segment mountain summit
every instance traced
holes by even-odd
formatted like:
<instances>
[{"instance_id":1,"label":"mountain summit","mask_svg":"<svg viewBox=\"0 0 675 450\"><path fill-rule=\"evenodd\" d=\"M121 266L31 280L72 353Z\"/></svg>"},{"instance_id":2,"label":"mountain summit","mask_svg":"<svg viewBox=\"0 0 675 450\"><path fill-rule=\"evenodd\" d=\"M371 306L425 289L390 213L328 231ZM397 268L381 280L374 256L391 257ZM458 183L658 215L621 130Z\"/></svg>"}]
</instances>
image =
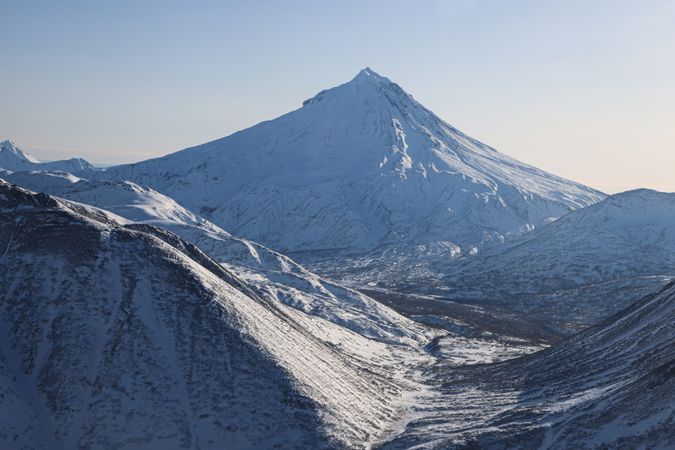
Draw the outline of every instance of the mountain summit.
<instances>
[{"instance_id":1,"label":"mountain summit","mask_svg":"<svg viewBox=\"0 0 675 450\"><path fill-rule=\"evenodd\" d=\"M66 160L62 160L46 162L42 162L30 154L19 147L13 141L7 140L0 142L0 169L11 171L58 170L80 175L86 174L94 170L94 166L87 161L81 158L73 158Z\"/></svg>"},{"instance_id":2,"label":"mountain summit","mask_svg":"<svg viewBox=\"0 0 675 450\"><path fill-rule=\"evenodd\" d=\"M0 166L4 167L5 164L9 164L13 165L18 164L37 164L41 162L38 159L21 149L13 142L9 140L6 140L0 143Z\"/></svg>"},{"instance_id":3,"label":"mountain summit","mask_svg":"<svg viewBox=\"0 0 675 450\"><path fill-rule=\"evenodd\" d=\"M600 201L605 195L588 187L555 176L515 160L470 137L443 121L393 82L366 67L352 81L322 92L304 102L302 108L215 141L160 158L112 168L100 175L108 179L127 179L149 186L176 199L180 203L235 234L256 240L280 251L304 253L322 251L350 253L415 246L439 247L456 255L492 241L497 241L528 231L570 211Z\"/></svg>"}]
</instances>

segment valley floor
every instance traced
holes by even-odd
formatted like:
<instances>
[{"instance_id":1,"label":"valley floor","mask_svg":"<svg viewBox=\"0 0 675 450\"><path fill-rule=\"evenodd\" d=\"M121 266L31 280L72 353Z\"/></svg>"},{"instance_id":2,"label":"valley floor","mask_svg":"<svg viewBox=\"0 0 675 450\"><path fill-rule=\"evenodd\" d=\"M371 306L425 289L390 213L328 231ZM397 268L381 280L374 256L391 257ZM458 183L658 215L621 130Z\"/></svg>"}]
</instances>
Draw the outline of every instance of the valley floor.
<instances>
[{"instance_id":1,"label":"valley floor","mask_svg":"<svg viewBox=\"0 0 675 450\"><path fill-rule=\"evenodd\" d=\"M405 414L392 427L387 438L378 443L378 449L484 448L489 449L590 449L595 448L612 449L625 448L666 449L675 448L675 357L675 347L672 342L673 306L675 283L660 290L612 317L551 347L522 340L482 336L474 338L441 335L425 348L430 357L409 374L418 381L418 389L403 396Z\"/></svg>"},{"instance_id":2,"label":"valley floor","mask_svg":"<svg viewBox=\"0 0 675 450\"><path fill-rule=\"evenodd\" d=\"M518 391L485 391L481 389L481 370L492 365L538 352L549 347L549 342L560 340L559 336L544 331L522 320L518 323L508 317L459 304L422 298L416 298L386 291L362 290L366 294L405 315L437 330L435 337L421 349L419 354L407 353L397 355L406 362L406 369L398 373L402 383L407 388L400 400L400 415L373 447L403 449L414 447L433 448L439 443L444 449L449 445L465 446L471 436L485 432L491 419L512 409L519 401ZM452 389L446 388L445 383L467 371L475 373L475 377Z\"/></svg>"}]
</instances>

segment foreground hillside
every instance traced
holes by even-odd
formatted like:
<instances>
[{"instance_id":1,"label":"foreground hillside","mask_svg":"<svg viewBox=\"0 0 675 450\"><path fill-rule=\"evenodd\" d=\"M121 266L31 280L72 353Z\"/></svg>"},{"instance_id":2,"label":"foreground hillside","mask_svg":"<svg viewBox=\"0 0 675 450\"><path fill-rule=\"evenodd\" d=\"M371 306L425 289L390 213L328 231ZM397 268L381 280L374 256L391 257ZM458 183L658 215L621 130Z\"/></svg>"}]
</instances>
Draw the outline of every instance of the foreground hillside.
<instances>
[{"instance_id":1,"label":"foreground hillside","mask_svg":"<svg viewBox=\"0 0 675 450\"><path fill-rule=\"evenodd\" d=\"M74 176L68 173L47 171L15 172L0 171L0 177L33 191L51 194L70 200L98 207L140 224L156 226L166 229L195 245L233 273L263 297L286 304L309 314L318 316L362 334L382 341L409 344L422 342L426 339L423 327L405 318L363 294L320 277L301 266L289 258L256 243L230 235L219 227L179 205L173 200L151 189L126 181L92 181Z\"/></svg>"},{"instance_id":2,"label":"foreground hillside","mask_svg":"<svg viewBox=\"0 0 675 450\"><path fill-rule=\"evenodd\" d=\"M379 437L396 414L401 385L396 376L405 367L395 349L257 295L195 247L165 231L147 226L140 227L101 211L39 195L0 182L0 321L0 403L0 448L222 448L224 441L235 448L310 448L360 446Z\"/></svg>"}]
</instances>

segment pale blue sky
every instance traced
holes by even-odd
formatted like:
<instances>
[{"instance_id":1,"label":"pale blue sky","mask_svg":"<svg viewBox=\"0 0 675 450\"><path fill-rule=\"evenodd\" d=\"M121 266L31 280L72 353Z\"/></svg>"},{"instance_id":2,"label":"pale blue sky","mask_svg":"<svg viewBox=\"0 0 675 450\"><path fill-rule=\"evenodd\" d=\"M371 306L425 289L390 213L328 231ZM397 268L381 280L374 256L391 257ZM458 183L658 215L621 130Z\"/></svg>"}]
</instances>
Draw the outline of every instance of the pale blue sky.
<instances>
[{"instance_id":1,"label":"pale blue sky","mask_svg":"<svg viewBox=\"0 0 675 450\"><path fill-rule=\"evenodd\" d=\"M609 192L642 186L675 192L675 0L571 0L285 1L210 2L134 1L0 1L0 140L8 138L45 160L78 155L97 163L129 162L163 154L223 136L294 109L318 91L349 80L362 68L367 66L392 79L451 124L518 159Z\"/></svg>"}]
</instances>

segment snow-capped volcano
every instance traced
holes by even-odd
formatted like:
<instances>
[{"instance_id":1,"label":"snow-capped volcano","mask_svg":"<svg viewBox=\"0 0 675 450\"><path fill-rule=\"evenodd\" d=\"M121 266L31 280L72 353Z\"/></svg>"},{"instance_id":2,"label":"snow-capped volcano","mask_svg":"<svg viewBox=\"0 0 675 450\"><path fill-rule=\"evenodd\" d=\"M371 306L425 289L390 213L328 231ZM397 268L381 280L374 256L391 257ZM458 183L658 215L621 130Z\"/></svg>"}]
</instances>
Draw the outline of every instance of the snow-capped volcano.
<instances>
[{"instance_id":1,"label":"snow-capped volcano","mask_svg":"<svg viewBox=\"0 0 675 450\"><path fill-rule=\"evenodd\" d=\"M11 171L48 170L59 170L81 175L94 171L94 166L87 161L81 158L73 158L66 160L62 160L46 162L42 162L9 140L0 142L0 169Z\"/></svg>"},{"instance_id":2,"label":"snow-capped volcano","mask_svg":"<svg viewBox=\"0 0 675 450\"><path fill-rule=\"evenodd\" d=\"M107 179L132 180L166 194L231 232L286 252L308 252L324 250L361 252L389 246L438 245L456 254L473 246L523 233L579 207L587 206L605 197L602 193L521 163L460 132L433 114L396 84L366 68L350 82L321 92L305 102L300 109L218 140L160 158L109 169L100 175Z\"/></svg>"}]
</instances>

